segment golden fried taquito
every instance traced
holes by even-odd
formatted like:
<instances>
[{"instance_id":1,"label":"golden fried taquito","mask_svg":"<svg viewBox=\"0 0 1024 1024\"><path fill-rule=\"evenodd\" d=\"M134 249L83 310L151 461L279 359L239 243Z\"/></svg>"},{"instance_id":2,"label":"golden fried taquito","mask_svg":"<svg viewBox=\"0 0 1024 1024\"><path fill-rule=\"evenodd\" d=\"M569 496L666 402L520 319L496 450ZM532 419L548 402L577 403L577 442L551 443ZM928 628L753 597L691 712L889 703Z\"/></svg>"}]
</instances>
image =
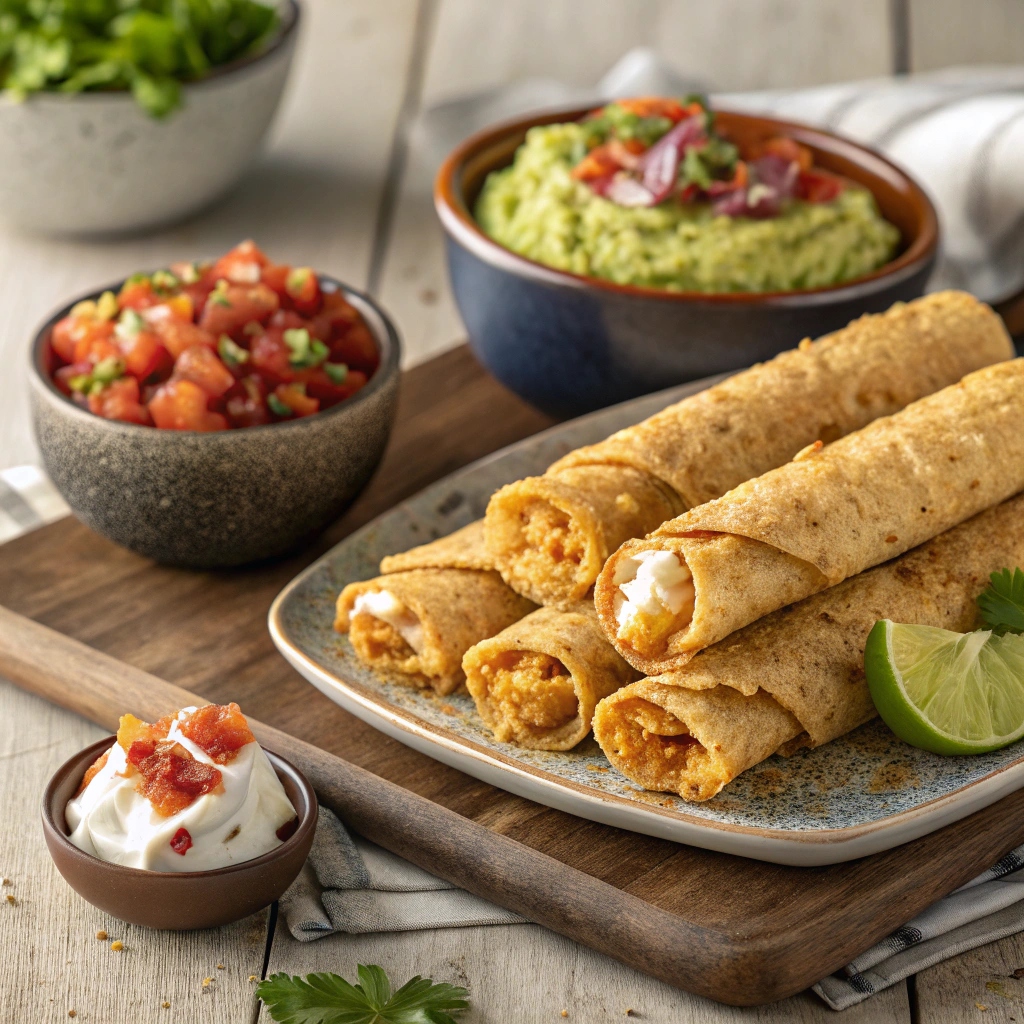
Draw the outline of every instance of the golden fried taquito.
<instances>
[{"instance_id":1,"label":"golden fried taquito","mask_svg":"<svg viewBox=\"0 0 1024 1024\"><path fill-rule=\"evenodd\" d=\"M696 655L685 667L630 684L600 702L594 716L594 734L613 766L645 789L674 792L691 801L708 800L742 772L777 752L790 753L802 746L818 746L846 733L877 715L864 676L864 646L871 628L880 618L965 632L977 626L976 599L993 571L1024 565L1024 496L1016 496L895 559L793 605L771 613Z\"/></svg>"},{"instance_id":2,"label":"golden fried taquito","mask_svg":"<svg viewBox=\"0 0 1024 1024\"><path fill-rule=\"evenodd\" d=\"M463 660L467 687L485 724L499 740L532 749L569 750L588 735L597 701L630 682L638 675L616 652L603 635L591 602L580 602L568 609L540 608L494 636L469 648Z\"/></svg>"},{"instance_id":3,"label":"golden fried taquito","mask_svg":"<svg viewBox=\"0 0 1024 1024\"><path fill-rule=\"evenodd\" d=\"M900 554L1024 489L1024 360L1016 359L989 367L825 447L814 446L790 462L668 522L645 539L629 541L612 556L600 574L595 590L595 603L606 633L626 660L649 675L680 667L701 650L775 609L804 598Z\"/></svg>"},{"instance_id":4,"label":"golden fried taquito","mask_svg":"<svg viewBox=\"0 0 1024 1024\"><path fill-rule=\"evenodd\" d=\"M542 474L505 486L492 497L486 513L486 540L495 564L511 587L537 603L565 606L587 594L606 559L621 543L652 531L662 523L786 462L815 441L831 442L950 384L976 369L1013 357L1013 346L999 317L987 306L966 293L949 291L895 306L883 314L863 316L845 328L736 375L594 445L571 452Z\"/></svg>"},{"instance_id":5,"label":"golden fried taquito","mask_svg":"<svg viewBox=\"0 0 1024 1024\"><path fill-rule=\"evenodd\" d=\"M462 657L473 644L497 633L531 611L536 606L510 589L489 565L482 541L482 522L477 522L439 540L381 560L382 576L346 585L337 601L335 630L348 633L357 656L372 667L398 673L412 685L430 688L444 696L463 684Z\"/></svg>"}]
</instances>

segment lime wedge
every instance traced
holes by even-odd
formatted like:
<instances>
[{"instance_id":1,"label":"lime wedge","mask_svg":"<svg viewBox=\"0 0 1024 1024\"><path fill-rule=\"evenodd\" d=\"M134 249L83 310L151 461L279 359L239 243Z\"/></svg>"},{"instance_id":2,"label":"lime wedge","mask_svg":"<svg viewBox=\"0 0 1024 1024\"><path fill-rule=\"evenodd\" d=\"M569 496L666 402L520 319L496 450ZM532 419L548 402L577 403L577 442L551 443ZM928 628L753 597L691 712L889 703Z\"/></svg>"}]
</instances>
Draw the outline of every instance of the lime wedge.
<instances>
[{"instance_id":1,"label":"lime wedge","mask_svg":"<svg viewBox=\"0 0 1024 1024\"><path fill-rule=\"evenodd\" d=\"M884 619L875 624L865 646L865 672L873 701L884 721L901 739L916 747L946 755L977 754L1005 747L1024 736L1024 634L997 635L988 630L963 634L929 626L899 624Z\"/></svg>"}]
</instances>

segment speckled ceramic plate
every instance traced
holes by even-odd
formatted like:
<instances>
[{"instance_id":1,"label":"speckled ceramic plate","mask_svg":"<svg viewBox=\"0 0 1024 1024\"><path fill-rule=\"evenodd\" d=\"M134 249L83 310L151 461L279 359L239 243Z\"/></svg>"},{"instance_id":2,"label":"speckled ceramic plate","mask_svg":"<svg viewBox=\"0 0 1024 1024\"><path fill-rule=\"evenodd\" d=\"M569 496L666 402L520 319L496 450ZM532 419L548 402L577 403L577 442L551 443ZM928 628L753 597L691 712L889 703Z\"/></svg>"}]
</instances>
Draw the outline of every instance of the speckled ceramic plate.
<instances>
[{"instance_id":1,"label":"speckled ceramic plate","mask_svg":"<svg viewBox=\"0 0 1024 1024\"><path fill-rule=\"evenodd\" d=\"M643 792L611 767L592 738L569 752L526 751L495 740L478 719L472 700L464 691L442 699L368 670L355 656L347 639L332 630L335 599L344 584L376 575L380 558L447 534L481 516L491 493L502 484L539 472L571 449L600 439L709 384L707 380L639 399L567 423L500 451L436 483L353 534L292 581L275 600L268 619L273 640L292 665L328 697L383 732L424 753L505 790L585 818L705 848L791 865L825 865L875 853L911 840L987 806L1024 783L1024 741L1002 751L976 757L945 758L903 745L877 720L823 747L785 759L775 755L742 775L713 800L691 805L672 795Z\"/></svg>"}]
</instances>

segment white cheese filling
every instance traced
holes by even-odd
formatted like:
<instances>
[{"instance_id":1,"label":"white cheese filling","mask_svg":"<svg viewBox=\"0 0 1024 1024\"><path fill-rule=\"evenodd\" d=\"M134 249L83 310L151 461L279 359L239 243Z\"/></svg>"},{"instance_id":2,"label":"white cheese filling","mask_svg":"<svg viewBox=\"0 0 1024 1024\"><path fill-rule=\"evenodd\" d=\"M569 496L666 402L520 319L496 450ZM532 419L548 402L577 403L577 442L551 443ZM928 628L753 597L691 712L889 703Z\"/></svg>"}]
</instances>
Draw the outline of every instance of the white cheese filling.
<instances>
[{"instance_id":1,"label":"white cheese filling","mask_svg":"<svg viewBox=\"0 0 1024 1024\"><path fill-rule=\"evenodd\" d=\"M650 618L662 616L667 612L677 616L688 605L692 608L694 597L694 589L690 570L673 552L661 550L645 550L632 557L621 559L618 563L613 581L618 587L614 600L615 617L620 627L628 624L637 617Z\"/></svg>"},{"instance_id":2,"label":"white cheese filling","mask_svg":"<svg viewBox=\"0 0 1024 1024\"><path fill-rule=\"evenodd\" d=\"M386 590L361 592L356 598L353 609L353 614L366 613L386 623L396 630L414 652L420 655L424 645L423 628L419 618L390 592Z\"/></svg>"},{"instance_id":3,"label":"white cheese filling","mask_svg":"<svg viewBox=\"0 0 1024 1024\"><path fill-rule=\"evenodd\" d=\"M129 765L124 749L116 742L110 749L106 763L80 795L69 801L65 811L71 842L83 851L106 861L147 870L179 872L214 869L253 859L282 844L275 832L297 815L264 751L255 741L244 745L229 764L217 765L205 752L182 734L176 721L166 737L184 747L197 761L215 765L223 776L219 788L197 797L190 805L172 816L160 816L147 798L135 790L140 775ZM193 845L182 856L170 844L181 827L187 829ZM179 722L196 710L188 707L178 713Z\"/></svg>"}]
</instances>

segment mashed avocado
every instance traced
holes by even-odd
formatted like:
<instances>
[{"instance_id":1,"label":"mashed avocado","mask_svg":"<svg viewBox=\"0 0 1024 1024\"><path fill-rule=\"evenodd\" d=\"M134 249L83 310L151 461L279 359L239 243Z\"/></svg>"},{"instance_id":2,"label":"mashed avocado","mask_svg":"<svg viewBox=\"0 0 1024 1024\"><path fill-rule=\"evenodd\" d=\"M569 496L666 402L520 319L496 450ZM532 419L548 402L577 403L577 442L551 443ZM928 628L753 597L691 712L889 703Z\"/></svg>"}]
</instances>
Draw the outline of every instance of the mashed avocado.
<instances>
[{"instance_id":1,"label":"mashed avocado","mask_svg":"<svg viewBox=\"0 0 1024 1024\"><path fill-rule=\"evenodd\" d=\"M830 202L788 201L779 216L763 219L716 215L707 203L683 204L672 198L652 207L624 207L600 196L569 175L584 144L582 126L568 123L530 129L511 166L488 175L474 213L483 231L506 248L554 268L630 285L701 292L755 292L814 288L848 281L877 269L893 257L900 239L898 230L882 218L870 192L851 185Z\"/></svg>"}]
</instances>

